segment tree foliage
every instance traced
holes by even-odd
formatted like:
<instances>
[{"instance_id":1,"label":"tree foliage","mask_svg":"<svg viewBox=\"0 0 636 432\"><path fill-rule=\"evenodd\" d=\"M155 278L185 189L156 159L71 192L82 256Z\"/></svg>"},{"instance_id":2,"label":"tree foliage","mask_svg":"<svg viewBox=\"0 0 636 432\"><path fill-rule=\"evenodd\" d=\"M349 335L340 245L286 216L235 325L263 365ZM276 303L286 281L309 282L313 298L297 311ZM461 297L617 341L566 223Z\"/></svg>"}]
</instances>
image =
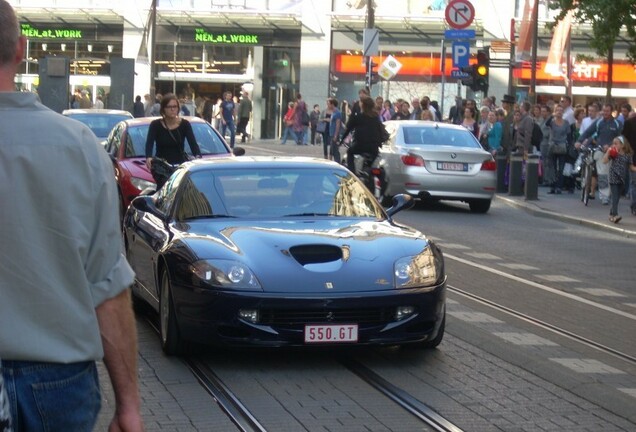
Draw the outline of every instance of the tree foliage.
<instances>
[{"instance_id":1,"label":"tree foliage","mask_svg":"<svg viewBox=\"0 0 636 432\"><path fill-rule=\"evenodd\" d=\"M556 22L561 21L570 10L574 10L574 16L577 21L590 23L592 27L590 46L595 49L598 55L606 57L612 50L620 34L622 28L626 29L628 44L627 56L633 64L636 64L636 0L551 0L551 7L561 9L560 13L556 18Z\"/></svg>"}]
</instances>

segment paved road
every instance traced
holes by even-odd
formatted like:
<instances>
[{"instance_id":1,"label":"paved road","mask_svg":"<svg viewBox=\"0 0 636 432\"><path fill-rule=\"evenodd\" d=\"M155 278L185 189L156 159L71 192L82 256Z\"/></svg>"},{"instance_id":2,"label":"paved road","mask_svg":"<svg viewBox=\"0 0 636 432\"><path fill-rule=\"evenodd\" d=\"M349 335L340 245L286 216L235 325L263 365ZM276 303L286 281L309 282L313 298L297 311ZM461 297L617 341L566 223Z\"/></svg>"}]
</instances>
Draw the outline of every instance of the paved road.
<instances>
[{"instance_id":1,"label":"paved road","mask_svg":"<svg viewBox=\"0 0 636 432\"><path fill-rule=\"evenodd\" d=\"M440 350L430 353L401 354L392 350L365 350L358 357L397 384L469 430L633 430L634 422L619 414L636 394L635 374L619 375L615 384L598 375L582 375L570 369L598 366L593 362L571 360L586 357L566 341L524 326L451 294L449 304L449 332ZM393 411L367 387L333 363L329 354L293 355L266 352L247 355L234 353L209 354L206 359L242 399L257 411L269 430L386 430L414 430L411 417ZM234 426L214 403L179 359L165 357L160 351L158 337L143 318L138 321L140 339L140 371L144 418L148 431L182 431L235 430ZM573 195L550 196L542 187L537 201L527 201L522 197L498 196L490 213L523 223L517 243L522 244L532 238L533 228L552 236L555 221L576 225L575 231L588 230L599 235L621 238L621 248L627 250L636 233L636 218L628 213L628 202L622 201L620 213L625 217L619 226L608 222L608 208L595 199L587 208ZM456 203L457 210L441 209L441 218L448 227L457 217L457 240L442 232L442 246L447 253L468 260L495 265L483 253L475 243L483 242L483 238L464 241L470 232L493 215L473 215ZM318 146L297 146L289 142L284 146L274 141L261 140L247 143L245 147L249 155L298 155L322 157L322 148ZM456 286L479 280L478 288L485 291L502 282L460 261L448 261ZM106 430L106 421L112 411L112 395L101 367L105 407L97 430ZM437 215L416 209L402 219L409 224L414 221L425 227ZM617 408L614 414L591 401L602 397ZM492 342L494 333L517 341L519 345ZM567 358L565 365L550 359ZM553 218L551 223L532 216ZM522 284L510 291L514 298L514 289L524 290ZM608 361L608 371L617 364ZM489 246L493 255L498 244ZM622 387L623 396L615 390ZM537 367L536 374L528 371Z\"/></svg>"}]
</instances>

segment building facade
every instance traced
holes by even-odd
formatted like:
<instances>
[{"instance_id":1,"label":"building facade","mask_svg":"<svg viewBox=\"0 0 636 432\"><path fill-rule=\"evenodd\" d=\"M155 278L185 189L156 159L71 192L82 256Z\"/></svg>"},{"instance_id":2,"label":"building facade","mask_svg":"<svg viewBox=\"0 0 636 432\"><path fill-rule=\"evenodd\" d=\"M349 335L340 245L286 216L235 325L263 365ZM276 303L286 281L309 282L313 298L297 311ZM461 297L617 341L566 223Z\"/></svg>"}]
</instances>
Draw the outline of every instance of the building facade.
<instances>
[{"instance_id":1,"label":"building facade","mask_svg":"<svg viewBox=\"0 0 636 432\"><path fill-rule=\"evenodd\" d=\"M326 97L333 96L341 100L355 100L358 89L365 85L364 31L369 25L365 0L113 0L10 0L17 12L28 43L27 58L17 79L18 87L29 90L38 89L38 60L47 56L68 56L70 60L70 93L78 88L87 90L94 99L99 93L108 99L110 86L109 60L114 57L135 59L134 94L111 98L111 106L130 110L136 94L175 92L193 104L205 96L215 100L228 90L238 97L243 89L249 91L254 107L251 133L254 137L275 138L281 133L283 108L300 92L308 105L318 104L324 109ZM467 96L467 91L453 75L453 40L447 40L444 32L450 28L445 17L448 0L375 0L374 28L378 30L379 40L377 51L372 52L374 63L380 63L390 54L403 65L397 75L389 81L380 81L372 87L372 94L390 99L429 96L440 103L446 114L456 95ZM469 28L475 30L475 37L467 41L473 58L478 49L488 49L491 60L489 93L498 98L514 89L521 100L527 93L531 83L531 63L520 59L511 72L511 38L522 32L525 0L472 0L476 17ZM571 90L576 104L604 98L607 78L607 62L596 57L589 47L589 28L576 24L572 29L571 50L573 61ZM566 80L543 72L553 32L545 26L555 15L539 0L539 24L536 85L538 99L557 98L567 92ZM618 101L636 102L636 72L624 57L625 45L619 40L615 52L613 97Z\"/></svg>"}]
</instances>

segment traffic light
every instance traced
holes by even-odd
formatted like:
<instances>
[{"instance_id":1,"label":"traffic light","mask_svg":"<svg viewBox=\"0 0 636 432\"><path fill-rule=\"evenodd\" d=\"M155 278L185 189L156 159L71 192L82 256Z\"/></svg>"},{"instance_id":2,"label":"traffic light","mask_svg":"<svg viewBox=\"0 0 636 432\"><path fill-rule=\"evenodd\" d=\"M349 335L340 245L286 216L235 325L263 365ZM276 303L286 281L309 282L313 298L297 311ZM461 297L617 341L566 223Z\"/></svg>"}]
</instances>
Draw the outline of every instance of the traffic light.
<instances>
[{"instance_id":1,"label":"traffic light","mask_svg":"<svg viewBox=\"0 0 636 432\"><path fill-rule=\"evenodd\" d=\"M479 50L477 54L477 64L473 66L474 70L473 75L473 85L471 88L475 91L482 91L487 95L489 84L489 58L488 51L484 50Z\"/></svg>"},{"instance_id":2,"label":"traffic light","mask_svg":"<svg viewBox=\"0 0 636 432\"><path fill-rule=\"evenodd\" d=\"M377 70L377 68L378 64L373 62L371 58L369 58L368 62L366 82L366 87L370 90L373 85L378 83L379 81L379 76Z\"/></svg>"},{"instance_id":3,"label":"traffic light","mask_svg":"<svg viewBox=\"0 0 636 432\"><path fill-rule=\"evenodd\" d=\"M472 89L473 89L473 83L474 85L475 76L474 78L475 73L473 65L469 65L471 66L463 67L460 69L463 73L469 75L466 77L461 79L462 85L466 86Z\"/></svg>"},{"instance_id":4,"label":"traffic light","mask_svg":"<svg viewBox=\"0 0 636 432\"><path fill-rule=\"evenodd\" d=\"M329 76L329 93L330 97L336 97L338 91L337 82L339 79L339 77L332 73L330 73Z\"/></svg>"}]
</instances>

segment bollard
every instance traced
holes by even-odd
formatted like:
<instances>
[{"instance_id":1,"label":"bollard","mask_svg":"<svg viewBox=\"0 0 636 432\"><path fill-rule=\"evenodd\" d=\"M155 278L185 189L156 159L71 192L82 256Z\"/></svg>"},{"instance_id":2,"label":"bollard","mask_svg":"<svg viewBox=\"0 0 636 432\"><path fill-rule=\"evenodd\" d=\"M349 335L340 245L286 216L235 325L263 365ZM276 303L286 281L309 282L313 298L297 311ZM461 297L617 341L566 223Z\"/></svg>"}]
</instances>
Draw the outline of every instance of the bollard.
<instances>
[{"instance_id":1,"label":"bollard","mask_svg":"<svg viewBox=\"0 0 636 432\"><path fill-rule=\"evenodd\" d=\"M534 154L529 156L526 165L526 174L524 190L526 200L538 200L538 190L539 156Z\"/></svg>"},{"instance_id":2,"label":"bollard","mask_svg":"<svg viewBox=\"0 0 636 432\"><path fill-rule=\"evenodd\" d=\"M496 187L496 192L499 193L509 192L505 183L505 173L507 165L507 156L505 151L501 150L497 152L495 157L496 165L496 176L497 180Z\"/></svg>"},{"instance_id":3,"label":"bollard","mask_svg":"<svg viewBox=\"0 0 636 432\"><path fill-rule=\"evenodd\" d=\"M509 180L509 188L508 192L510 196L523 196L522 166L523 160L523 153L516 152L511 155L510 159Z\"/></svg>"}]
</instances>

